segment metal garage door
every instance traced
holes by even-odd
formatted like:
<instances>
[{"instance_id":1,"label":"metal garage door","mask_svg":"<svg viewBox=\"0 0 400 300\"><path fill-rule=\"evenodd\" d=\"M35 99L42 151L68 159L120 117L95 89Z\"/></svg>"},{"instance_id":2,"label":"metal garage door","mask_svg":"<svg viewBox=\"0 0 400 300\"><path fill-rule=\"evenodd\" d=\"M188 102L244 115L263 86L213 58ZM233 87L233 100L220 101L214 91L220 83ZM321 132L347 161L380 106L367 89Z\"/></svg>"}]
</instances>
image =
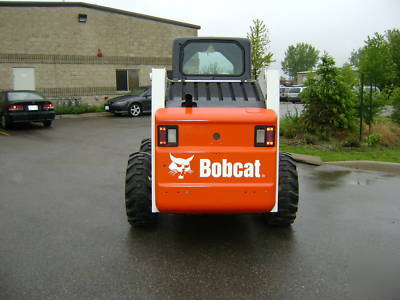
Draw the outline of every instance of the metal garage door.
<instances>
[{"instance_id":1,"label":"metal garage door","mask_svg":"<svg viewBox=\"0 0 400 300\"><path fill-rule=\"evenodd\" d=\"M34 68L13 68L13 86L14 90L35 90L35 75Z\"/></svg>"}]
</instances>

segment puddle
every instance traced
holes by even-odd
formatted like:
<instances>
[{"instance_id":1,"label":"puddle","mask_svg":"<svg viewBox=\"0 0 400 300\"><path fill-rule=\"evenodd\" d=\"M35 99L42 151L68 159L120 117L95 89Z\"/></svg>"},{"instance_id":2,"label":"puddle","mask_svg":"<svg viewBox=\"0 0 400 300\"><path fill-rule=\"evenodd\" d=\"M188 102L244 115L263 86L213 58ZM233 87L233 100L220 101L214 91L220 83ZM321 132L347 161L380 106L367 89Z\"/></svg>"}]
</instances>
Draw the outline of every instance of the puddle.
<instances>
[{"instance_id":1,"label":"puddle","mask_svg":"<svg viewBox=\"0 0 400 300\"><path fill-rule=\"evenodd\" d=\"M318 167L310 167L314 169L306 175L317 189L322 190L327 190L335 188L340 186L347 185L369 186L380 181L390 178L396 177L396 175L385 174L354 170L340 167L326 166L320 166ZM299 176L302 176L301 172Z\"/></svg>"}]
</instances>

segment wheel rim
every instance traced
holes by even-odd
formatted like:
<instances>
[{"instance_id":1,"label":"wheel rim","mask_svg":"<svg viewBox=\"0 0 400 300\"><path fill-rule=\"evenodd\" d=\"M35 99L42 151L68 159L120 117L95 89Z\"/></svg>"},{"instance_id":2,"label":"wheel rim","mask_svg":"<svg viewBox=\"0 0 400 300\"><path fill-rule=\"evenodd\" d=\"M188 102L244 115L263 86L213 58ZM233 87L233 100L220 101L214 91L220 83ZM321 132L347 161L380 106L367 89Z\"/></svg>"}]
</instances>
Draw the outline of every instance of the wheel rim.
<instances>
[{"instance_id":1,"label":"wheel rim","mask_svg":"<svg viewBox=\"0 0 400 300\"><path fill-rule=\"evenodd\" d=\"M134 104L134 106L133 104L130 108L130 112L131 116L135 116L134 117L139 115L141 110L140 109L139 105Z\"/></svg>"}]
</instances>

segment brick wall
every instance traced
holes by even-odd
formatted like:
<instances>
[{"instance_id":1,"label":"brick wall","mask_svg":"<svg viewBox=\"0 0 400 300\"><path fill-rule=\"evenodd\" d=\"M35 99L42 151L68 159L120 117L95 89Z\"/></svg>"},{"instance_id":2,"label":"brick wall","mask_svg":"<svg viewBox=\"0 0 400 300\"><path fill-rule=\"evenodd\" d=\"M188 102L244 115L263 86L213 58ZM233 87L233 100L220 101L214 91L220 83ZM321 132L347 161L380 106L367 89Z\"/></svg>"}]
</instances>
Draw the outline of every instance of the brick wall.
<instances>
[{"instance_id":1,"label":"brick wall","mask_svg":"<svg viewBox=\"0 0 400 300\"><path fill-rule=\"evenodd\" d=\"M35 68L36 89L52 95L66 96L71 92L75 96L86 93L104 92L117 94L115 69L139 69L140 85L150 85L149 74L152 67L164 67L171 69L172 41L175 37L184 36L197 36L197 30L193 28L134 17L82 7L0 7L0 34L1 38L0 51L0 89L12 89L12 67L28 67ZM87 14L87 23L78 23L78 14ZM103 57L97 57L97 52L100 47L103 53Z\"/></svg>"}]
</instances>

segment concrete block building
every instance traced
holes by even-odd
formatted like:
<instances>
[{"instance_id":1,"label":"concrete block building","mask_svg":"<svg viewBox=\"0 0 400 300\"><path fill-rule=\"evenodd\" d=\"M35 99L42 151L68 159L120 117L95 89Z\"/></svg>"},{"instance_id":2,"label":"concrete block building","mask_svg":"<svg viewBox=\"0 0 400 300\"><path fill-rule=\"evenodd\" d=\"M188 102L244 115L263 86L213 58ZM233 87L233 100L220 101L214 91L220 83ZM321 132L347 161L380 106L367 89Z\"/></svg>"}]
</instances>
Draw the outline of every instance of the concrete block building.
<instances>
[{"instance_id":1,"label":"concrete block building","mask_svg":"<svg viewBox=\"0 0 400 300\"><path fill-rule=\"evenodd\" d=\"M150 84L149 73L152 67L164 67L171 70L172 40L177 37L186 36L196 36L200 27L196 25L80 2L39 2L1 1L0 6L0 90L17 89L34 89L52 99L73 98L92 101L125 93L134 88Z\"/></svg>"}]
</instances>

